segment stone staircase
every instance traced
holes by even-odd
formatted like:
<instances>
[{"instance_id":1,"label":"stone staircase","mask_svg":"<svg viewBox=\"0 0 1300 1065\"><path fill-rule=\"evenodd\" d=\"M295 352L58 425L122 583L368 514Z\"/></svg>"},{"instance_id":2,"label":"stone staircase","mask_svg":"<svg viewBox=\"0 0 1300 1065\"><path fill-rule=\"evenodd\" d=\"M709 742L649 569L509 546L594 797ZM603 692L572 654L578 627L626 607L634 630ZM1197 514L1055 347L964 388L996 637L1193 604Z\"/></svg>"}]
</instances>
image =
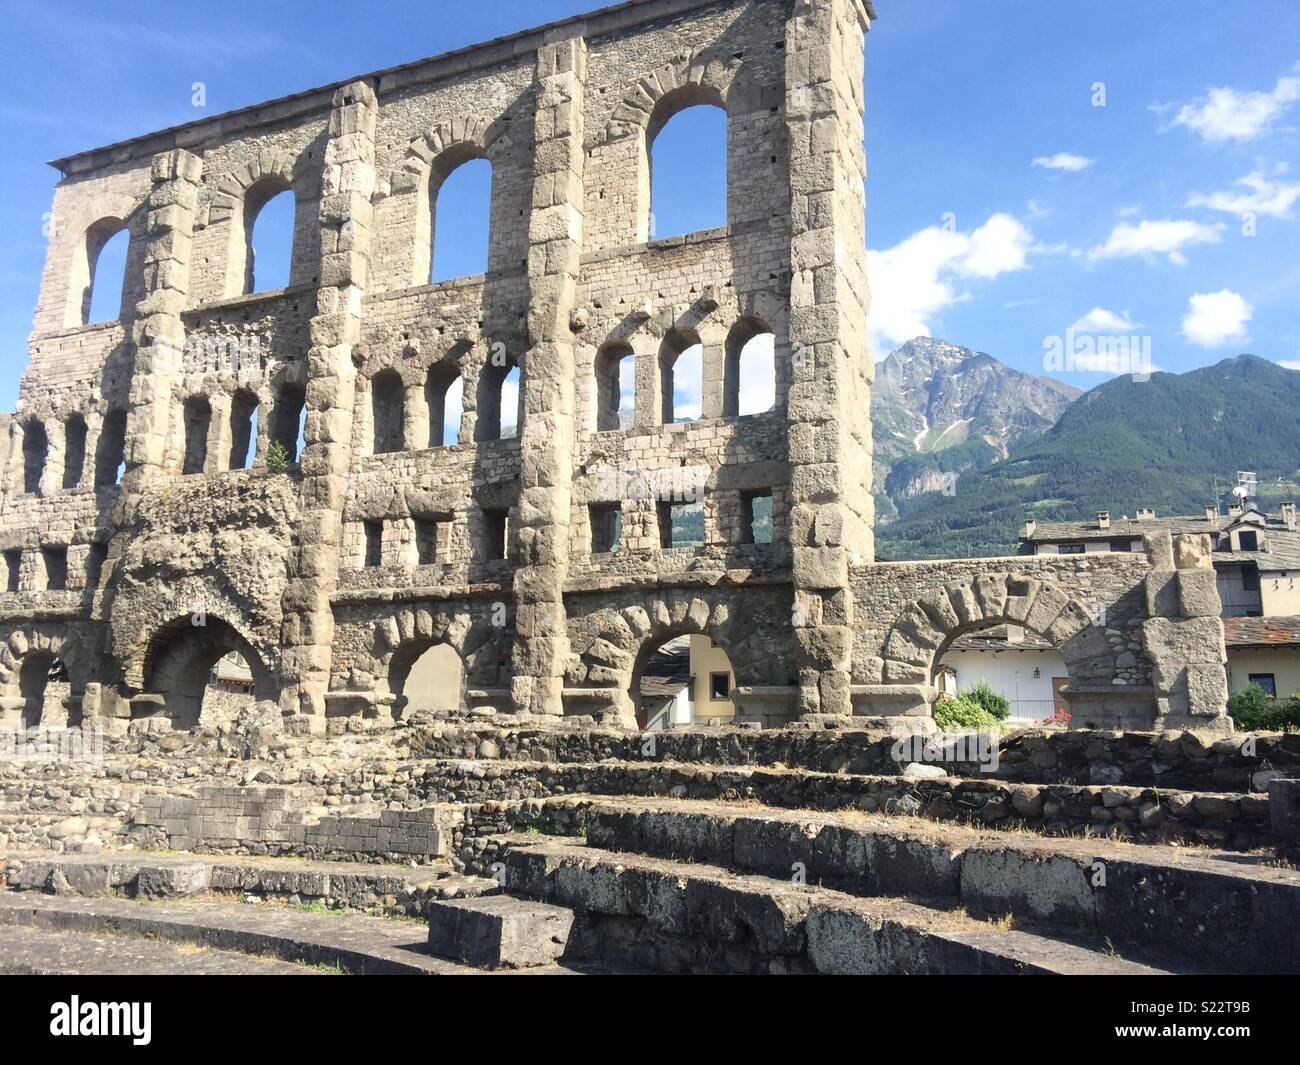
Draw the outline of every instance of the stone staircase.
<instances>
[{"instance_id":1,"label":"stone staircase","mask_svg":"<svg viewBox=\"0 0 1300 1065\"><path fill-rule=\"evenodd\" d=\"M1290 972L1300 951L1300 872L1228 852L1138 846L1101 840L1049 840L1027 833L983 831L859 814L814 814L727 803L626 799L591 804L585 811L585 838L514 835L495 840L479 859L499 869L508 893L572 912L568 943L553 959L672 972L805 973L1015 973ZM431 942L441 953L472 961L471 952L456 949L456 925L465 925L464 910L486 910L473 899L454 904L430 906Z\"/></svg>"}]
</instances>

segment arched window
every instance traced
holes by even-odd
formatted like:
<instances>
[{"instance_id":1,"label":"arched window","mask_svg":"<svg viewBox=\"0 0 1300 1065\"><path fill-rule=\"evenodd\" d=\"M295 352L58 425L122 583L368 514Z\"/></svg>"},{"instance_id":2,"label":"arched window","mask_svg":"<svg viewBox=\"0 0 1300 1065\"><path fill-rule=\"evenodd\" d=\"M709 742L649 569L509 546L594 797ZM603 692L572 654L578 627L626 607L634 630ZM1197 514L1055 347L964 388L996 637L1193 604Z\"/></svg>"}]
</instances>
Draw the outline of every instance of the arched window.
<instances>
[{"instance_id":1,"label":"arched window","mask_svg":"<svg viewBox=\"0 0 1300 1065\"><path fill-rule=\"evenodd\" d=\"M184 450L182 475L202 473L206 465L208 436L211 422L211 406L206 396L192 396L187 399L184 406Z\"/></svg>"},{"instance_id":2,"label":"arched window","mask_svg":"<svg viewBox=\"0 0 1300 1065\"><path fill-rule=\"evenodd\" d=\"M463 405L463 379L454 365L444 362L430 367L425 386L425 393L429 423L429 447L455 446L458 442Z\"/></svg>"},{"instance_id":3,"label":"arched window","mask_svg":"<svg viewBox=\"0 0 1300 1065\"><path fill-rule=\"evenodd\" d=\"M87 428L84 418L79 414L74 413L68 419L65 425L64 462L62 485L63 489L74 489L80 486L84 471L86 454Z\"/></svg>"},{"instance_id":4,"label":"arched window","mask_svg":"<svg viewBox=\"0 0 1300 1065\"><path fill-rule=\"evenodd\" d=\"M595 361L595 431L617 430L631 424L633 415L635 391L634 356L631 347L624 343L616 342L606 345L597 355Z\"/></svg>"},{"instance_id":5,"label":"arched window","mask_svg":"<svg viewBox=\"0 0 1300 1065\"><path fill-rule=\"evenodd\" d=\"M299 385L285 384L278 390L270 417L270 442L281 444L290 463L299 461L305 441L305 392Z\"/></svg>"},{"instance_id":6,"label":"arched window","mask_svg":"<svg viewBox=\"0 0 1300 1065\"><path fill-rule=\"evenodd\" d=\"M296 211L296 197L283 178L273 174L250 186L244 197L244 230L242 236L243 262L239 263L238 249L232 256L232 268L241 267L242 293L273 291L287 287L290 282Z\"/></svg>"},{"instance_id":7,"label":"arched window","mask_svg":"<svg viewBox=\"0 0 1300 1065\"><path fill-rule=\"evenodd\" d=\"M438 165L430 177L430 281L434 283L486 272L488 265L493 168L488 159L469 155L467 147L463 153L454 153Z\"/></svg>"},{"instance_id":8,"label":"arched window","mask_svg":"<svg viewBox=\"0 0 1300 1065\"><path fill-rule=\"evenodd\" d=\"M33 494L39 492L41 479L45 469L49 446L47 434L42 423L33 421L26 424L23 435L23 492Z\"/></svg>"},{"instance_id":9,"label":"arched window","mask_svg":"<svg viewBox=\"0 0 1300 1065\"><path fill-rule=\"evenodd\" d=\"M697 339L674 331L664 338L659 357L663 424L698 420L702 409L703 348Z\"/></svg>"},{"instance_id":10,"label":"arched window","mask_svg":"<svg viewBox=\"0 0 1300 1065\"><path fill-rule=\"evenodd\" d=\"M650 217L648 235L653 240L727 225L727 200L727 116L724 110L699 96L704 90L696 85L694 91L663 98L647 132Z\"/></svg>"},{"instance_id":11,"label":"arched window","mask_svg":"<svg viewBox=\"0 0 1300 1065\"><path fill-rule=\"evenodd\" d=\"M87 324L117 320L121 317L125 293L125 276L130 237L124 221L114 218L99 220L89 228L86 237L86 279L81 308L81 321Z\"/></svg>"},{"instance_id":12,"label":"arched window","mask_svg":"<svg viewBox=\"0 0 1300 1065\"><path fill-rule=\"evenodd\" d=\"M499 366L490 360L484 367L479 377L478 418L476 425L476 441L487 441L512 438L518 436L520 421L520 372L517 366L510 364Z\"/></svg>"},{"instance_id":13,"label":"arched window","mask_svg":"<svg viewBox=\"0 0 1300 1065\"><path fill-rule=\"evenodd\" d=\"M378 454L402 451L404 444L404 387L400 376L395 370L385 369L374 376L371 383L372 413L373 453Z\"/></svg>"},{"instance_id":14,"label":"arched window","mask_svg":"<svg viewBox=\"0 0 1300 1065\"><path fill-rule=\"evenodd\" d=\"M126 412L120 409L113 409L105 413L96 449L94 484L97 488L112 486L118 484L124 471L124 462L127 419Z\"/></svg>"},{"instance_id":15,"label":"arched window","mask_svg":"<svg viewBox=\"0 0 1300 1065\"><path fill-rule=\"evenodd\" d=\"M233 470L253 467L256 455L258 414L258 397L248 389L240 389L234 395L231 405L231 449L229 459L229 468Z\"/></svg>"},{"instance_id":16,"label":"arched window","mask_svg":"<svg viewBox=\"0 0 1300 1065\"><path fill-rule=\"evenodd\" d=\"M727 340L724 367L723 416L740 416L763 413L773 409L776 403L775 340L771 331L759 322L743 320L733 328Z\"/></svg>"}]
</instances>

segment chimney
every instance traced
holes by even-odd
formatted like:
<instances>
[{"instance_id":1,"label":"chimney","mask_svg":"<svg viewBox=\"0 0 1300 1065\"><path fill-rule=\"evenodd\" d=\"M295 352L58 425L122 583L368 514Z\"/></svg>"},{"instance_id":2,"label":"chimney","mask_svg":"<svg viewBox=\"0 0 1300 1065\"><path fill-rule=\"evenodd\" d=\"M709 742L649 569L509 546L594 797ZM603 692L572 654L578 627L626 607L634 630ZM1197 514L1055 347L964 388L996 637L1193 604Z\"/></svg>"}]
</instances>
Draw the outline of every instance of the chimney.
<instances>
[{"instance_id":1,"label":"chimney","mask_svg":"<svg viewBox=\"0 0 1300 1065\"><path fill-rule=\"evenodd\" d=\"M1155 519L1156 515L1154 509L1142 507L1137 509L1137 520L1142 521Z\"/></svg>"},{"instance_id":2,"label":"chimney","mask_svg":"<svg viewBox=\"0 0 1300 1065\"><path fill-rule=\"evenodd\" d=\"M1205 508L1205 517L1208 522L1217 522L1219 515L1217 506L1207 505Z\"/></svg>"},{"instance_id":3,"label":"chimney","mask_svg":"<svg viewBox=\"0 0 1300 1065\"><path fill-rule=\"evenodd\" d=\"M1228 516L1233 518L1241 516L1243 507L1240 502L1230 503L1228 509Z\"/></svg>"},{"instance_id":4,"label":"chimney","mask_svg":"<svg viewBox=\"0 0 1300 1065\"><path fill-rule=\"evenodd\" d=\"M1102 511L1097 513L1097 520L1099 529L1104 530L1108 530L1111 526L1110 515L1108 511Z\"/></svg>"},{"instance_id":5,"label":"chimney","mask_svg":"<svg viewBox=\"0 0 1300 1065\"><path fill-rule=\"evenodd\" d=\"M1296 509L1296 503L1293 501L1286 501L1281 504L1281 515L1284 523L1289 531L1296 531L1297 526Z\"/></svg>"},{"instance_id":6,"label":"chimney","mask_svg":"<svg viewBox=\"0 0 1300 1065\"><path fill-rule=\"evenodd\" d=\"M1036 519L1031 516L1026 516L1025 521L1025 536L1029 537L1033 536L1036 530Z\"/></svg>"}]
</instances>

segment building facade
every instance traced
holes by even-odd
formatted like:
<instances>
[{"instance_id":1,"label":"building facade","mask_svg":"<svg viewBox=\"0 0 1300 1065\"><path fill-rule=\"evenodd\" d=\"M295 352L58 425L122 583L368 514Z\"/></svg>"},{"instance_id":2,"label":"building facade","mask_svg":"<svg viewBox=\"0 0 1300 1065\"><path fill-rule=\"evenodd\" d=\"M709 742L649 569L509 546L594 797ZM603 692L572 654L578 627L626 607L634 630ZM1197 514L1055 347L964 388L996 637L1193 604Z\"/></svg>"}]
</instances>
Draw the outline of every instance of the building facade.
<instances>
[{"instance_id":1,"label":"building facade","mask_svg":"<svg viewBox=\"0 0 1300 1065\"><path fill-rule=\"evenodd\" d=\"M10 421L0 521L6 590L0 601L0 715L26 723L55 662L68 674L70 719L189 728L202 719L204 685L214 663L235 651L249 666L257 699L277 701L291 727L309 731L360 718L381 725L406 711L409 673L428 648L445 645L461 660L461 705L633 723L641 671L659 646L682 635L705 635L728 656L736 718L767 723L928 714L942 650L969 630L1010 621L1052 642L1070 668L1068 699L1082 722L1222 726L1221 612L1199 536L1145 538L1144 551L1082 569L1068 556L880 565L873 559L863 126L865 38L874 13L863 0L637 0L570 20L59 160L48 255L17 410ZM721 107L727 117L727 223L722 229L651 240L652 145L666 121L688 106ZM430 284L438 188L455 168L477 158L493 167L487 273ZM256 293L249 233L268 198L287 190L296 204L289 287ZM86 325L99 249L120 230L131 235L119 319ZM736 398L744 346L763 333L773 337L776 407L741 417ZM672 408L674 362L694 345L703 349L702 418L680 423ZM702 544L674 544L678 507L703 504ZM442 434L450 388L462 388L464 415L452 440ZM633 424L623 426L616 401L626 374L636 384ZM770 512L771 543L755 543L756 514ZM518 377L518 411L501 409L511 375Z\"/></svg>"}]
</instances>

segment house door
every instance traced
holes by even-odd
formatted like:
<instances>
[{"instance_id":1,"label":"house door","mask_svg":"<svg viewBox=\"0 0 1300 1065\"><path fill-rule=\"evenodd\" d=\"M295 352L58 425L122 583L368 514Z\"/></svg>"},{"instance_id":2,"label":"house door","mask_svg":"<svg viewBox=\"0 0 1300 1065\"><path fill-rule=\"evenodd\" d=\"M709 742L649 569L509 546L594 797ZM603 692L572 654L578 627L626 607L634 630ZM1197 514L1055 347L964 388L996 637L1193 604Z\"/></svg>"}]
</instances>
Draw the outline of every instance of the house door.
<instances>
[{"instance_id":1,"label":"house door","mask_svg":"<svg viewBox=\"0 0 1300 1065\"><path fill-rule=\"evenodd\" d=\"M1068 712L1068 705L1062 693L1062 689L1069 683L1069 677L1053 677L1051 680L1053 708L1054 713Z\"/></svg>"}]
</instances>

